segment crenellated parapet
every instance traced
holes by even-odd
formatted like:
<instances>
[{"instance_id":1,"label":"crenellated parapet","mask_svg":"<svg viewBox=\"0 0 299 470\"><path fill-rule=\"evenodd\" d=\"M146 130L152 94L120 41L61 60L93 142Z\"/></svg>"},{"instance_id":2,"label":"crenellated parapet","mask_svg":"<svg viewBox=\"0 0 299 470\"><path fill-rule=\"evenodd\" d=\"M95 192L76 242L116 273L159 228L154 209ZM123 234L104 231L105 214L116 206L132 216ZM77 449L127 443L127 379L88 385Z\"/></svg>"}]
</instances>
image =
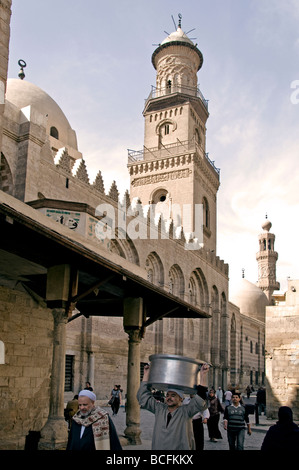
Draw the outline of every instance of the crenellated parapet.
<instances>
[{"instance_id":1,"label":"crenellated parapet","mask_svg":"<svg viewBox=\"0 0 299 470\"><path fill-rule=\"evenodd\" d=\"M57 152L54 156L54 163L57 170L61 171L62 174L67 173L67 175L72 177L78 180L82 183L85 184L88 189L96 193L100 193L106 196L115 202L118 202L119 198L119 193L116 182L114 180L107 195L105 193L105 187L104 182L101 171L99 170L94 181L90 184L90 179L88 173L88 169L84 158L76 161L70 156L66 147L63 147L57 151Z\"/></svg>"},{"instance_id":2,"label":"crenellated parapet","mask_svg":"<svg viewBox=\"0 0 299 470\"><path fill-rule=\"evenodd\" d=\"M74 162L66 147L58 151L54 158L54 165L55 171L60 177L69 179L69 188L73 187L76 194L76 200L79 204L77 214L72 203L67 201L67 196L48 198L43 191L44 202L36 203L36 208L50 204L48 215L54 215L57 221L62 220L73 229L73 221L79 222L81 212L84 208L87 201L89 209L85 232L85 236L91 237L96 244L101 240L102 246L117 253L125 253L122 239L129 241L131 246L135 246L134 250L140 250L144 240L151 240L155 243L175 244L180 252L186 250L191 251L195 256L208 265L218 270L226 276L228 272L228 265L217 256L213 250L209 250L203 243L202 239L192 232L186 230L182 219L158 211L154 203L143 204L139 197L131 198L127 189L122 197L119 192L116 181L112 182L109 191L105 191L105 183L100 169L92 183L88 174L88 168L83 158ZM103 246L103 240L97 229L106 225L109 231L114 230L114 234L108 244L107 239ZM52 165L47 160L46 165ZM132 259L139 259L136 255ZM65 206L63 210L63 199Z\"/></svg>"}]
</instances>

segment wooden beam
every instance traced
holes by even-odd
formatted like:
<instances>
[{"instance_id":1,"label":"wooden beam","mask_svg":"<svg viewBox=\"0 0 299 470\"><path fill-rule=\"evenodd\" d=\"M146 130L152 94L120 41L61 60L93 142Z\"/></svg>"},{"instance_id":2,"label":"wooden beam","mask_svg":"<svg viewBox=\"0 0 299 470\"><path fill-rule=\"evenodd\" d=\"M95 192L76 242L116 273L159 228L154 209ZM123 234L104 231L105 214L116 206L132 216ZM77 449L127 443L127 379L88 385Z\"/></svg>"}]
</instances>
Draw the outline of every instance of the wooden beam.
<instances>
[{"instance_id":1,"label":"wooden beam","mask_svg":"<svg viewBox=\"0 0 299 470\"><path fill-rule=\"evenodd\" d=\"M146 320L143 326L146 327L152 324L156 321L160 319L165 317L171 313L179 309L181 307L177 306L166 313L158 316L153 319L151 316L148 320Z\"/></svg>"},{"instance_id":2,"label":"wooden beam","mask_svg":"<svg viewBox=\"0 0 299 470\"><path fill-rule=\"evenodd\" d=\"M99 281L89 288L84 292L75 296L71 299L71 304L76 303L88 295L96 289L110 281L110 280L114 278L114 275L110 275L112 276L109 276L103 280Z\"/></svg>"}]
</instances>

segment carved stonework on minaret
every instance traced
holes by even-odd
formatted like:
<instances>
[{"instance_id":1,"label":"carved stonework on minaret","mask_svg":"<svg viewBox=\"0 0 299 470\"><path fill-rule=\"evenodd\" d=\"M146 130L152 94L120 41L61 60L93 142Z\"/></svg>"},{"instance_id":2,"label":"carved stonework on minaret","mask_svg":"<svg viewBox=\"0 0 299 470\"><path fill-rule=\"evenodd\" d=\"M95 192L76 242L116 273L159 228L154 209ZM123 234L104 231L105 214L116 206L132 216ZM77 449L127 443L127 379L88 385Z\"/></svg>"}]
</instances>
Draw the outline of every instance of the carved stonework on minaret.
<instances>
[{"instance_id":1,"label":"carved stonework on minaret","mask_svg":"<svg viewBox=\"0 0 299 470\"><path fill-rule=\"evenodd\" d=\"M257 285L262 289L267 296L271 304L272 296L274 291L280 289L280 284L276 280L276 264L278 257L278 253L274 249L275 236L273 233L269 233L272 225L270 221L266 217L266 220L262 226L263 232L259 236L259 252L255 255L258 262L258 281Z\"/></svg>"}]
</instances>

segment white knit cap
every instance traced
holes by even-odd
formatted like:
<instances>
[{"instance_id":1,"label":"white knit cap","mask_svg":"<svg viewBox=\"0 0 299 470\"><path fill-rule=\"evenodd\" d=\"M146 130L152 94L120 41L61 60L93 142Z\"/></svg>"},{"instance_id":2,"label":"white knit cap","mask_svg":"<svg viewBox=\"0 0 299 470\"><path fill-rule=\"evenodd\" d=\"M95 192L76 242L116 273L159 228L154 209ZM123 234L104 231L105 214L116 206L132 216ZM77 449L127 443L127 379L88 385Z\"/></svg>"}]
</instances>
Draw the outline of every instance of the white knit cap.
<instances>
[{"instance_id":1,"label":"white knit cap","mask_svg":"<svg viewBox=\"0 0 299 470\"><path fill-rule=\"evenodd\" d=\"M86 389L87 390L83 390L79 392L79 396L86 396L92 400L92 401L96 401L96 396L93 392Z\"/></svg>"},{"instance_id":2,"label":"white knit cap","mask_svg":"<svg viewBox=\"0 0 299 470\"><path fill-rule=\"evenodd\" d=\"M168 387L167 392L174 392L178 394L181 398L184 398L184 394L183 390L178 389L174 388L169 388Z\"/></svg>"}]
</instances>

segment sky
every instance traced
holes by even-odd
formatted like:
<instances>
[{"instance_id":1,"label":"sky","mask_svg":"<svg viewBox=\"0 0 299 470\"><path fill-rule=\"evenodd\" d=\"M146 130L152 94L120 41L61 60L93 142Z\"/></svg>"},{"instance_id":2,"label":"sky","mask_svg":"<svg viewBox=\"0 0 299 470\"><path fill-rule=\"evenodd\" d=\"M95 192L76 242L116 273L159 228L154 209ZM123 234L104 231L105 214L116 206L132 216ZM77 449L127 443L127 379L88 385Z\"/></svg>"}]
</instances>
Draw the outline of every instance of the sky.
<instances>
[{"instance_id":1,"label":"sky","mask_svg":"<svg viewBox=\"0 0 299 470\"><path fill-rule=\"evenodd\" d=\"M152 52L178 24L178 14L182 14L182 28L200 49L204 58L203 66L198 73L199 88L209 103L209 118L207 124L207 151L210 158L220 170L220 187L218 192L217 233L217 255L229 265L230 289L240 280L244 268L246 280L255 283L258 278L256 255L258 251L258 236L266 216L272 223L271 232L276 234L275 249L279 255L277 266L277 277L283 292L287 286L286 279L299 279L298 231L299 197L299 2L295 0L111 0L53 0L49 2L38 0L13 0L12 11L9 68L8 78L17 78L19 70L18 59L26 60L25 79L37 85L49 94L61 107L77 135L79 151L83 153L91 183L101 169L107 193L114 179L122 196L129 187L129 177L127 167L127 149L141 150L143 146L144 124L142 113L145 101L155 83L155 71L151 62Z\"/></svg>"}]
</instances>

